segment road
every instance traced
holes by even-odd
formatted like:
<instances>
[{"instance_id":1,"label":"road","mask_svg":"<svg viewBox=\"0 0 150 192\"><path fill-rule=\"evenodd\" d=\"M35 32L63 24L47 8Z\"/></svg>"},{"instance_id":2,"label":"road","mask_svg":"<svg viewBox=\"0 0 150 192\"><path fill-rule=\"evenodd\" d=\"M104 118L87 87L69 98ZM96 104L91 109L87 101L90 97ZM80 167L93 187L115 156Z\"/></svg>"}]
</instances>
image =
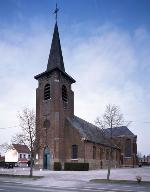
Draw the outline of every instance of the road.
<instances>
[{"instance_id":1,"label":"road","mask_svg":"<svg viewBox=\"0 0 150 192\"><path fill-rule=\"evenodd\" d=\"M136 184L99 184L87 183L82 186L78 187L51 187L47 188L35 186L32 186L8 182L1 182L0 180L0 192L86 192L84 191L89 192L126 192L150 192L150 186L144 186Z\"/></svg>"}]
</instances>

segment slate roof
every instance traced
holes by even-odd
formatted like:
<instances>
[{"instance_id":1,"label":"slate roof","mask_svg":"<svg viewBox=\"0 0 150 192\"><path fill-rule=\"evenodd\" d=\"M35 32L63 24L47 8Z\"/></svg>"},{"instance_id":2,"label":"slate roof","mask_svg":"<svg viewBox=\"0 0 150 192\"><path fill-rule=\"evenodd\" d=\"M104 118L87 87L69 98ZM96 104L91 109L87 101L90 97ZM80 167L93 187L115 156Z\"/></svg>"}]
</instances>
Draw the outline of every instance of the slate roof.
<instances>
[{"instance_id":1,"label":"slate roof","mask_svg":"<svg viewBox=\"0 0 150 192\"><path fill-rule=\"evenodd\" d=\"M46 71L39 74L33 77L37 80L42 77L47 76L49 76L53 71L58 70L60 73L61 71L61 73L64 77L68 79L73 83L77 82L70 76L65 72L60 69L61 68L56 67L52 68L52 69L48 71L46 69Z\"/></svg>"},{"instance_id":2,"label":"slate roof","mask_svg":"<svg viewBox=\"0 0 150 192\"><path fill-rule=\"evenodd\" d=\"M121 137L125 136L129 137L133 137L137 136L135 135L125 126L119 126L121 127L116 127L112 128L112 136L115 137ZM111 128L107 128L109 129L105 129L105 133L106 137L109 137L110 139L111 133Z\"/></svg>"},{"instance_id":3,"label":"slate roof","mask_svg":"<svg viewBox=\"0 0 150 192\"><path fill-rule=\"evenodd\" d=\"M67 119L71 124L73 127L74 128L78 130L81 136L81 137L85 138L85 140L100 144L107 146L110 146L110 139L109 141L111 134L111 130L110 128L103 130L96 126L76 116L72 117L74 118L67 118ZM117 127L113 128L113 137L118 137L125 136L133 137L137 136L135 135L125 126L119 126L121 127ZM113 145L113 147L117 147L118 148L116 145Z\"/></svg>"},{"instance_id":4,"label":"slate roof","mask_svg":"<svg viewBox=\"0 0 150 192\"><path fill-rule=\"evenodd\" d=\"M47 66L47 71L50 71L52 68L57 67L61 69L61 70L65 72L65 69L63 59L61 47L59 35L57 23L57 21L54 28L54 31L52 41L50 52Z\"/></svg>"},{"instance_id":5,"label":"slate roof","mask_svg":"<svg viewBox=\"0 0 150 192\"><path fill-rule=\"evenodd\" d=\"M17 151L19 153L30 153L30 151L28 147L26 146L28 145L15 144L13 144L13 146Z\"/></svg>"},{"instance_id":6,"label":"slate roof","mask_svg":"<svg viewBox=\"0 0 150 192\"><path fill-rule=\"evenodd\" d=\"M100 144L107 146L110 146L110 143L108 139L104 137L103 131L98 127L80 118L76 116L73 117L75 118L67 118L67 120L71 123L72 127L78 130L82 138L85 138L85 140ZM116 147L115 145L112 147Z\"/></svg>"},{"instance_id":7,"label":"slate roof","mask_svg":"<svg viewBox=\"0 0 150 192\"><path fill-rule=\"evenodd\" d=\"M63 76L71 81L71 83L75 83L75 80L65 72L65 70L63 58L61 47L61 45L59 35L58 26L56 21L56 23L54 29L53 37L52 40L51 47L48 60L47 68L45 72L39 74L34 77L36 80L44 76L48 76L55 70L59 71Z\"/></svg>"}]
</instances>

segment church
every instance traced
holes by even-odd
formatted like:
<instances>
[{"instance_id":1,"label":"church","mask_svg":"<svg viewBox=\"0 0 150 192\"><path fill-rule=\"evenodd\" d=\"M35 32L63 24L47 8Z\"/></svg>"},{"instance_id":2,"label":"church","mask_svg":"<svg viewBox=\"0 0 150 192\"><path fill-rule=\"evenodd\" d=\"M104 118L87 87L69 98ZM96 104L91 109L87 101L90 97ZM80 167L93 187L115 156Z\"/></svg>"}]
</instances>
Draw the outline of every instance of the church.
<instances>
[{"instance_id":1,"label":"church","mask_svg":"<svg viewBox=\"0 0 150 192\"><path fill-rule=\"evenodd\" d=\"M34 77L38 82L38 87L36 90L36 132L37 150L35 163L38 168L47 169L53 169L54 162L60 162L63 168L65 162L80 163L89 163L89 169L98 169L107 167L108 165L110 146L112 149L112 166L116 167L125 166L134 166L136 163L136 156L137 150L136 144L137 136L132 133L126 126L113 128L113 144L110 145L110 129L107 129L105 134L100 128L74 115L74 93L72 89L72 84L76 82L74 78L73 78L66 72L64 63L59 34L58 25L56 19L52 40L47 66L47 69Z\"/></svg>"}]
</instances>

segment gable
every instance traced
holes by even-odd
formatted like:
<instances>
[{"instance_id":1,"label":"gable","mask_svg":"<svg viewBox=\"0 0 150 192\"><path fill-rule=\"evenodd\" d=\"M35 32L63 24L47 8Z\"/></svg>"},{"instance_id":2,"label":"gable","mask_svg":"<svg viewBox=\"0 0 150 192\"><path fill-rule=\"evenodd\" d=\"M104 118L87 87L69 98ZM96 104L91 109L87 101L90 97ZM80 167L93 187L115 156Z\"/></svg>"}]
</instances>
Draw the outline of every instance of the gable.
<instances>
[{"instance_id":1,"label":"gable","mask_svg":"<svg viewBox=\"0 0 150 192\"><path fill-rule=\"evenodd\" d=\"M111 129L110 128L106 129L103 130L96 126L76 116L72 117L74 118L67 118L68 122L71 124L74 129L78 130L78 131L82 138L86 139L85 140L100 144L107 146L111 146L110 145ZM116 127L112 128L112 133L113 137L125 137L123 136L130 137L137 137L125 126L119 126L121 127ZM112 146L115 147L116 147L116 145Z\"/></svg>"},{"instance_id":2,"label":"gable","mask_svg":"<svg viewBox=\"0 0 150 192\"><path fill-rule=\"evenodd\" d=\"M14 150L15 148L17 152L20 153L30 153L30 151L28 147L26 146L28 145L15 144L13 144Z\"/></svg>"},{"instance_id":3,"label":"gable","mask_svg":"<svg viewBox=\"0 0 150 192\"><path fill-rule=\"evenodd\" d=\"M119 126L121 127L116 127L112 128L112 136L115 137L124 137L125 136L129 137L133 137L137 136L135 135L125 126ZM105 129L105 135L108 137L110 137L111 133L111 128L107 128L109 129Z\"/></svg>"}]
</instances>

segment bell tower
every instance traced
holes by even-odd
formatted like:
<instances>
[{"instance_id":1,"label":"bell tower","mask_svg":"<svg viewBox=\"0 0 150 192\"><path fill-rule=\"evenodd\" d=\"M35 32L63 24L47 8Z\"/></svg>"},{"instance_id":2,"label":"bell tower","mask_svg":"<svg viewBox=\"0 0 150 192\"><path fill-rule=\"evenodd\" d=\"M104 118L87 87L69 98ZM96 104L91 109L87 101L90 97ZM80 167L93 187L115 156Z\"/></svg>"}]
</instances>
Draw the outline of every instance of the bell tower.
<instances>
[{"instance_id":1,"label":"bell tower","mask_svg":"<svg viewBox=\"0 0 150 192\"><path fill-rule=\"evenodd\" d=\"M50 52L46 71L37 75L34 77L38 82L38 87L36 90L36 145L37 150L36 161L38 167L46 169L51 169L53 165L53 162L65 162L64 149L64 131L65 121L67 117L74 117L74 93L71 88L72 83L75 83L75 80L65 72L65 68L64 64L59 35L57 21L56 19L53 35Z\"/></svg>"}]
</instances>

